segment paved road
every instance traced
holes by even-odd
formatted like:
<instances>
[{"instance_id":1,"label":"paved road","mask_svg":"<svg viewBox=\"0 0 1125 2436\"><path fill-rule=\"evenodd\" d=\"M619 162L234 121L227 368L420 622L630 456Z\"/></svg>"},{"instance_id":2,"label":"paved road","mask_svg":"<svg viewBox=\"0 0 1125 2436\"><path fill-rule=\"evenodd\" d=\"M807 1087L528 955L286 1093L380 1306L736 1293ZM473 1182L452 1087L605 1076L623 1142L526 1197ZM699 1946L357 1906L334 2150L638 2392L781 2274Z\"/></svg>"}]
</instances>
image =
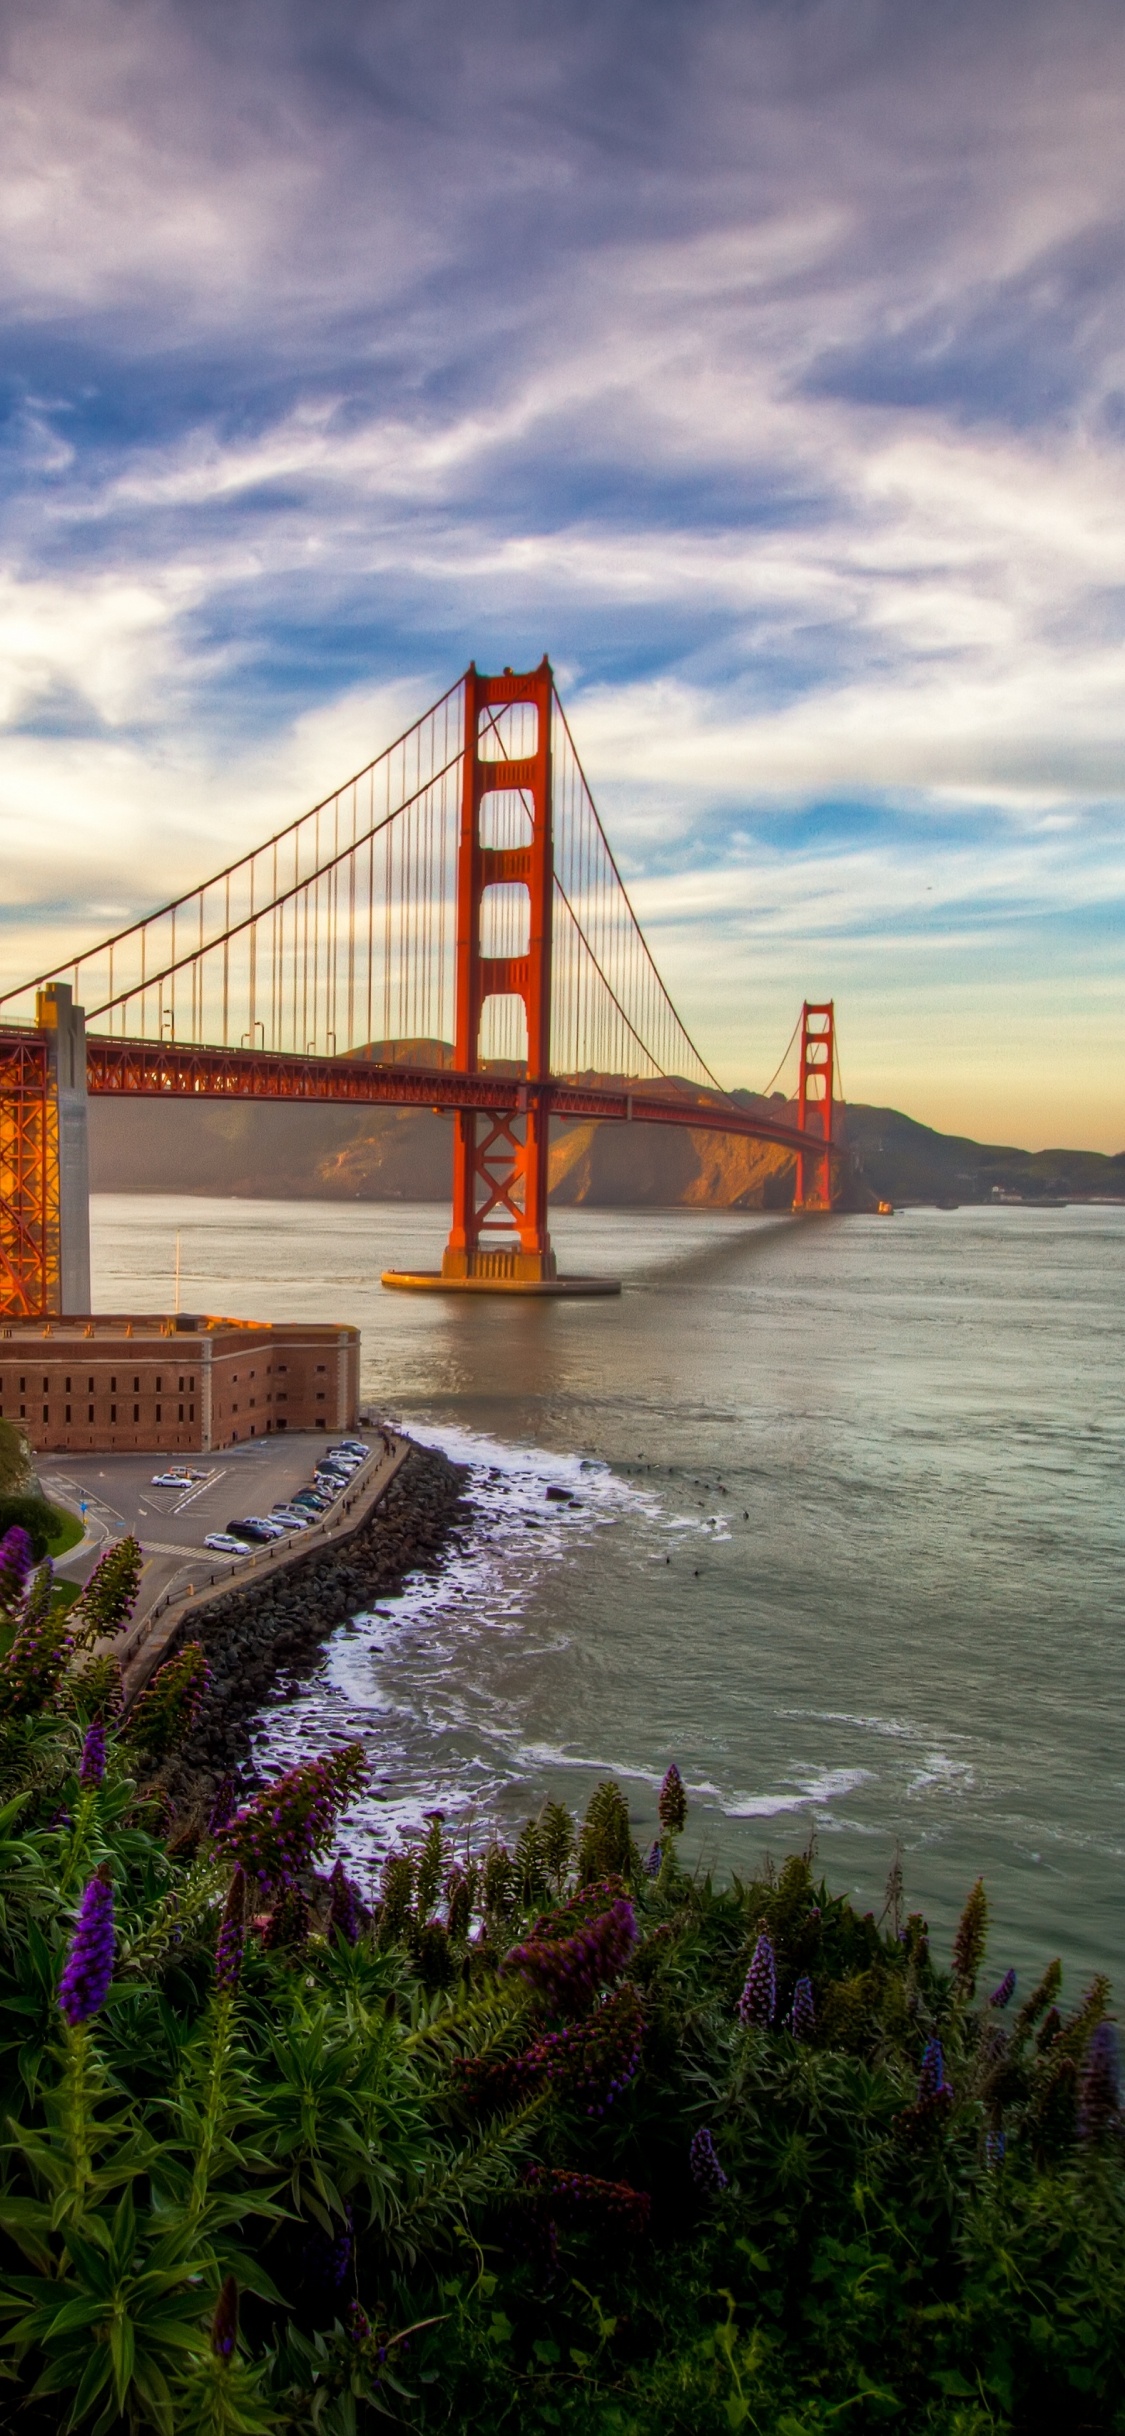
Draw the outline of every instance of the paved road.
<instances>
[{"instance_id":1,"label":"paved road","mask_svg":"<svg viewBox=\"0 0 1125 2436\"><path fill-rule=\"evenodd\" d=\"M329 1442L319 1431L253 1441L209 1457L187 1458L204 1477L182 1489L158 1489L151 1482L164 1463L160 1455L120 1454L58 1456L47 1458L39 1469L44 1491L76 1510L85 1501L86 1540L56 1567L61 1577L84 1582L107 1541L133 1531L146 1556L136 1614L143 1614L167 1588L204 1587L210 1579L221 1580L229 1568L225 1560L202 1547L207 1533L225 1529L232 1518L268 1512L273 1503L311 1481L315 1463ZM357 1435L377 1447L379 1434L361 1430Z\"/></svg>"}]
</instances>

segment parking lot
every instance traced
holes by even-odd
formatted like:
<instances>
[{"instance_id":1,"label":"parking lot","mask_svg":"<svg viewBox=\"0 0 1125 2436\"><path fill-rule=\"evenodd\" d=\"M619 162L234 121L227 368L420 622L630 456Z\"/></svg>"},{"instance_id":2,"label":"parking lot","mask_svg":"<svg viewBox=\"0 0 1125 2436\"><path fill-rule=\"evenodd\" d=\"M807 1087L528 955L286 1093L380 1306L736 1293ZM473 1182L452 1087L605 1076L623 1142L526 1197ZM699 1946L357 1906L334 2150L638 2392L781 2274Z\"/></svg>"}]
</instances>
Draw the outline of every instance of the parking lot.
<instances>
[{"instance_id":1,"label":"parking lot","mask_svg":"<svg viewBox=\"0 0 1125 2436\"><path fill-rule=\"evenodd\" d=\"M52 1456L43 1460L39 1473L45 1492L77 1510L85 1503L86 1542L57 1567L60 1577L84 1582L107 1542L127 1531L136 1535L146 1556L138 1612L143 1614L166 1589L223 1580L231 1561L203 1547L207 1534L226 1530L232 1519L269 1514L271 1506L311 1483L316 1463L334 1442L317 1431L260 1439L187 1461L201 1477L181 1487L156 1488L152 1480L172 1459L156 1454ZM380 1434L361 1431L352 1433L377 1448Z\"/></svg>"}]
</instances>

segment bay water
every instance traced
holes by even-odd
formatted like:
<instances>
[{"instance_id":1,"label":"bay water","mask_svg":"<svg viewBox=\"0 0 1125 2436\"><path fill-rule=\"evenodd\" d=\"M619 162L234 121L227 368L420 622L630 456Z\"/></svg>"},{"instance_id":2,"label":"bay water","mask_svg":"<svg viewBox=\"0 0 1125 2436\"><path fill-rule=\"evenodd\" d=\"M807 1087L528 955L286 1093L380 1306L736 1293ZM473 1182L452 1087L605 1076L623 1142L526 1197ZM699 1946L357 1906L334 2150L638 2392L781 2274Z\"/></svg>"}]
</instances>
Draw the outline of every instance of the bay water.
<instances>
[{"instance_id":1,"label":"bay water","mask_svg":"<svg viewBox=\"0 0 1125 2436\"><path fill-rule=\"evenodd\" d=\"M940 1949L978 1872L989 1888L996 1974L1011 1960L1024 1975L1061 1953L1071 1994L1097 1968L1124 1984L1121 1875L1125 1861L1125 1207L914 1209L889 1218L792 1218L698 1211L557 1213L560 1268L622 1278L620 1300L537 1301L391 1295L378 1282L385 1266L437 1266L448 1218L439 1207L103 1196L93 1206L95 1307L115 1311L169 1309L178 1233L184 1307L248 1317L348 1320L362 1327L364 1400L469 1467L470 1525L446 1564L336 1634L312 1680L275 1698L264 1713L258 1755L271 1766L358 1736L369 1750L373 1789L347 1828L346 1847L364 1875L401 1829L440 1807L452 1831L510 1833L548 1797L579 1807L608 1772L625 1784L640 1838L654 1835L657 1784L674 1756L690 1788L690 1857L743 1875L814 1838L826 1876L879 1916L888 1867L901 1848L909 1906L926 1911Z\"/></svg>"}]
</instances>

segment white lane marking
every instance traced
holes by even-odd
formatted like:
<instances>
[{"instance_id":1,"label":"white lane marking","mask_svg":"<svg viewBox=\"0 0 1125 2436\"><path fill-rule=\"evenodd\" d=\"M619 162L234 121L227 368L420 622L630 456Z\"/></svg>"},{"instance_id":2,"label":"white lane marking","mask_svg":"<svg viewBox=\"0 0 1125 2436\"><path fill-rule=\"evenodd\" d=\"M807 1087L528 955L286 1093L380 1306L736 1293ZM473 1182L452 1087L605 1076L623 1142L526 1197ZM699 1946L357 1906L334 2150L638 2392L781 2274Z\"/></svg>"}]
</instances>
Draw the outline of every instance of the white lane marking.
<instances>
[{"instance_id":1,"label":"white lane marking","mask_svg":"<svg viewBox=\"0 0 1125 2436\"><path fill-rule=\"evenodd\" d=\"M143 1553L146 1557L152 1554L164 1554L188 1557L204 1557L209 1558L213 1556L231 1561L230 1552L204 1550L201 1545L193 1546L182 1543L162 1543L146 1539L143 1544Z\"/></svg>"},{"instance_id":2,"label":"white lane marking","mask_svg":"<svg viewBox=\"0 0 1125 2436\"><path fill-rule=\"evenodd\" d=\"M204 1480L193 1486L183 1498L179 1499L171 1510L177 1515L181 1512L209 1489L215 1486L225 1476L228 1466L207 1475Z\"/></svg>"}]
</instances>

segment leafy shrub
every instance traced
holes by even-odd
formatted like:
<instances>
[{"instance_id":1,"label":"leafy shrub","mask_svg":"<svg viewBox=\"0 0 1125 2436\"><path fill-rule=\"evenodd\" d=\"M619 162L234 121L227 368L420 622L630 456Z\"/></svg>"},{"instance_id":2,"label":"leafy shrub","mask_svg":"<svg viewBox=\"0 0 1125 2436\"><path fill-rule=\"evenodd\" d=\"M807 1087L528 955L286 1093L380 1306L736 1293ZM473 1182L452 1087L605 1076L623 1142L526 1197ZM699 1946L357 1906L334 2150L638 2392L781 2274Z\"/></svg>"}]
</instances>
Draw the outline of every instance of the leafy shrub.
<instances>
[{"instance_id":1,"label":"leafy shrub","mask_svg":"<svg viewBox=\"0 0 1125 2436\"><path fill-rule=\"evenodd\" d=\"M51 1543L58 1535L65 1517L41 1495L28 1491L0 1496L0 1537L14 1526L19 1526L29 1536L33 1559L37 1564L43 1560Z\"/></svg>"},{"instance_id":2,"label":"leafy shrub","mask_svg":"<svg viewBox=\"0 0 1125 2436\"><path fill-rule=\"evenodd\" d=\"M1067 2007L1057 1963L1021 2003L1009 1971L982 1976L988 1923L983 1888L972 1889L946 1969L916 1915L901 1927L897 1881L882 1930L817 1879L807 1853L749 1885L687 1874L677 1858L684 1797L673 1779L658 1874L641 1866L619 1787L599 1786L581 1830L553 1805L509 1850L453 1858L437 1816L385 1863L380 1900L368 1915L340 1863L316 1875L363 1774L358 1753L336 1752L248 1795L224 1785L203 1838L165 1835L138 1767L157 1767L166 1732L87 1715L72 1652L50 1640L41 1568L12 1589L16 1635L0 1675L18 1690L0 1716L0 2098L0 2347L14 2421L31 2435L352 2436L393 2423L425 2435L816 2436L905 2426L920 2436L1119 2436L1125 2431L1123 2149L1117 2040L1103 1980ZM175 1720L194 1694L188 1653L151 1714Z\"/></svg>"}]
</instances>

